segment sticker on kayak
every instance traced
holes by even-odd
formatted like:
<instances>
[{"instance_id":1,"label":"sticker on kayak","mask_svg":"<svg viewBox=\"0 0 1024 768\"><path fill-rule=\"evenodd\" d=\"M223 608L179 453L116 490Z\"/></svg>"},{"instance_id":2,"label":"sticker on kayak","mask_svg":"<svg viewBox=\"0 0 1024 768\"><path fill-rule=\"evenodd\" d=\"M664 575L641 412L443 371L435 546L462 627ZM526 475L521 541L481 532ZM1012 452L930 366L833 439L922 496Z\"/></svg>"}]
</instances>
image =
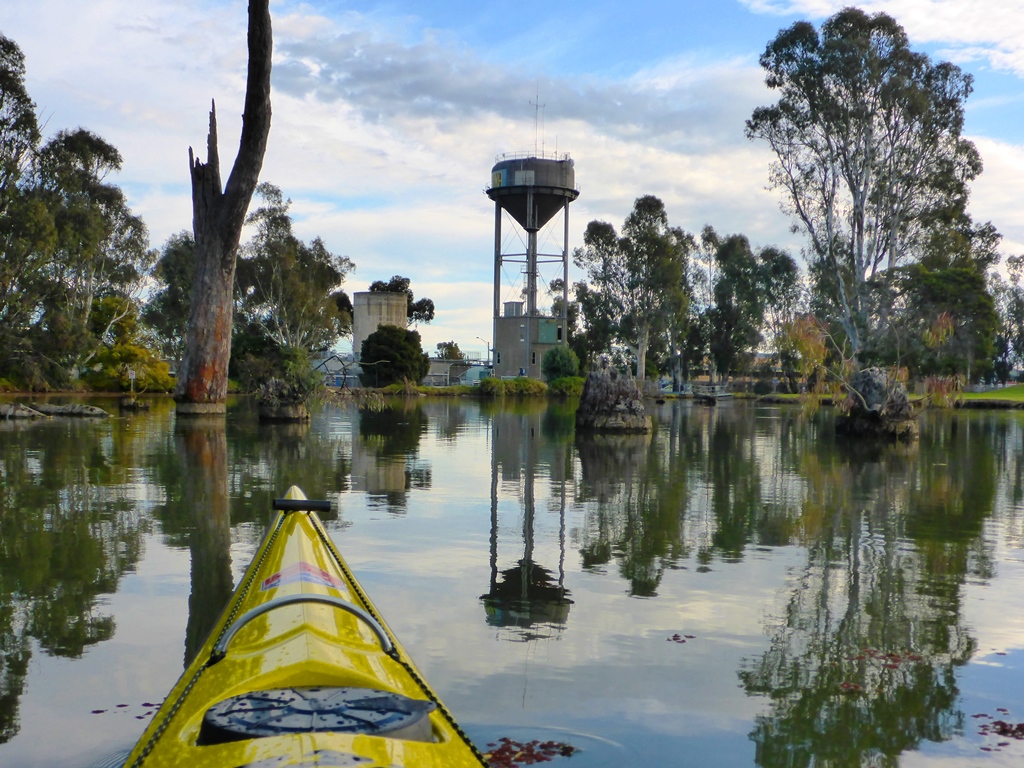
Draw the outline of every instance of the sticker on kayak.
<instances>
[{"instance_id":1,"label":"sticker on kayak","mask_svg":"<svg viewBox=\"0 0 1024 768\"><path fill-rule=\"evenodd\" d=\"M289 584L299 582L311 583L334 588L339 590L344 588L343 582L331 574L309 563L299 562L273 574L262 582L261 591L271 590Z\"/></svg>"}]
</instances>

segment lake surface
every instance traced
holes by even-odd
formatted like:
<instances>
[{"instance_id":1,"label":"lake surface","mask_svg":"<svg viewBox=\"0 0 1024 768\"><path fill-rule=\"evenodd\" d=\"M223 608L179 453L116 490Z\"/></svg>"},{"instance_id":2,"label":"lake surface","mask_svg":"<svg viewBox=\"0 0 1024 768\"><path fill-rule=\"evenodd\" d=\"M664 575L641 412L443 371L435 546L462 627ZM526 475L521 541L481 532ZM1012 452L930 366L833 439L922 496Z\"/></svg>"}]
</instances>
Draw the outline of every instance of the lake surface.
<instances>
[{"instance_id":1,"label":"lake surface","mask_svg":"<svg viewBox=\"0 0 1024 768\"><path fill-rule=\"evenodd\" d=\"M503 737L560 741L580 750L551 764L580 768L639 766L1020 766L1024 741L998 735L1001 725L1024 721L1024 419L1016 412L928 412L919 444L870 449L836 442L829 411L807 418L795 407L767 407L738 401L711 408L678 401L654 407L655 433L647 437L576 437L571 408L547 402L395 401L380 414L345 406L318 406L308 427L259 425L249 401L234 402L226 419L176 422L171 402L155 399L153 411L100 422L54 419L34 424L0 422L0 766L117 765L203 640L271 521L270 501L294 484L337 505L326 526L361 583L440 696L481 749ZM113 400L90 401L113 410Z\"/></svg>"}]
</instances>

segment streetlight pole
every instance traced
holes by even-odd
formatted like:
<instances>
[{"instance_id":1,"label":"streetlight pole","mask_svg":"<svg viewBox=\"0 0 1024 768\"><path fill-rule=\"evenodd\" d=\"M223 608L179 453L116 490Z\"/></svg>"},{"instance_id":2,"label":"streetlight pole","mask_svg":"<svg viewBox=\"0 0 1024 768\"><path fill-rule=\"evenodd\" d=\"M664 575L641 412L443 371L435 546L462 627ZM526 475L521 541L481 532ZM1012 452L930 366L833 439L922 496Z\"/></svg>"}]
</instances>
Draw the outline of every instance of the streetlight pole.
<instances>
[{"instance_id":1,"label":"streetlight pole","mask_svg":"<svg viewBox=\"0 0 1024 768\"><path fill-rule=\"evenodd\" d=\"M491 347L489 342L481 337L477 336L478 337L474 337L479 340L484 341L487 348L487 362L489 368L491 365Z\"/></svg>"}]
</instances>

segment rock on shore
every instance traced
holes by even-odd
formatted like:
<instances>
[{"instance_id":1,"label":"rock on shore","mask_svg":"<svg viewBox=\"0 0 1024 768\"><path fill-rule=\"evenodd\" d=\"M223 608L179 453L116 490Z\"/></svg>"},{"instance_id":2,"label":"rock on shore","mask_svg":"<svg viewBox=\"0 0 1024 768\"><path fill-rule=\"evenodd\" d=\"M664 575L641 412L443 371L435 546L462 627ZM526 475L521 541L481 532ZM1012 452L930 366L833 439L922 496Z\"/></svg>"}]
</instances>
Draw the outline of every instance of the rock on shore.
<instances>
[{"instance_id":1,"label":"rock on shore","mask_svg":"<svg viewBox=\"0 0 1024 768\"><path fill-rule=\"evenodd\" d=\"M881 437L891 439L913 439L919 436L919 425L912 408L907 391L903 384L889 377L885 371L879 368L868 368L857 372L849 379L848 388L852 390L845 403L849 410L846 415L836 418L836 429L839 434L857 437Z\"/></svg>"},{"instance_id":2,"label":"rock on shore","mask_svg":"<svg viewBox=\"0 0 1024 768\"><path fill-rule=\"evenodd\" d=\"M36 419L51 416L64 416L86 418L110 418L111 414L100 408L83 404L73 404L59 405L43 403L38 403L31 406L16 404L0 404L0 418L11 419Z\"/></svg>"}]
</instances>

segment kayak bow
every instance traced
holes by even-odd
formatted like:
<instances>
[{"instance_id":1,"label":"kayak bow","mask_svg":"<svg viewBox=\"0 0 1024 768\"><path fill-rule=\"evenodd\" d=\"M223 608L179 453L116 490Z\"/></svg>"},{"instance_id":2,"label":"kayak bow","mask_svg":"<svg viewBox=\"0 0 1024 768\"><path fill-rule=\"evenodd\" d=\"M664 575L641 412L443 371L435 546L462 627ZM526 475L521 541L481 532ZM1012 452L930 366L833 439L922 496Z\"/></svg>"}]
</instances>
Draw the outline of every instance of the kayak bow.
<instances>
[{"instance_id":1,"label":"kayak bow","mask_svg":"<svg viewBox=\"0 0 1024 768\"><path fill-rule=\"evenodd\" d=\"M273 505L279 513L207 641L171 691L124 764L126 768L184 766L227 768L292 768L312 766L402 768L480 767L488 764L423 679L363 591L329 538L315 511L329 509L329 502L311 501L295 485Z\"/></svg>"}]
</instances>

